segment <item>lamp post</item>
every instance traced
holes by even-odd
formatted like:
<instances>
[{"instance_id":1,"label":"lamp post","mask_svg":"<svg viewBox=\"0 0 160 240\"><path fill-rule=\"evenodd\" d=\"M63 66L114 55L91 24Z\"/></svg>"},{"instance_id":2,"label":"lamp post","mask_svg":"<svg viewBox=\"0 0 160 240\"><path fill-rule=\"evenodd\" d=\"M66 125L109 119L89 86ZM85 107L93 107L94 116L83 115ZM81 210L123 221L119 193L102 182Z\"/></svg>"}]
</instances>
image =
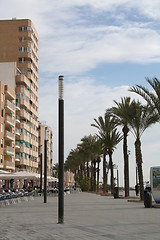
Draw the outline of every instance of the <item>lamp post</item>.
<instances>
[{"instance_id":1,"label":"lamp post","mask_svg":"<svg viewBox=\"0 0 160 240\"><path fill-rule=\"evenodd\" d=\"M127 193L128 197L130 194L129 190L130 188L129 175L130 177L129 170L129 160L131 159L129 159L131 152L132 151L128 150L128 160L127 173Z\"/></svg>"},{"instance_id":2,"label":"lamp post","mask_svg":"<svg viewBox=\"0 0 160 240\"><path fill-rule=\"evenodd\" d=\"M44 148L44 203L47 203L47 128L45 128L45 133Z\"/></svg>"},{"instance_id":3,"label":"lamp post","mask_svg":"<svg viewBox=\"0 0 160 240\"><path fill-rule=\"evenodd\" d=\"M64 95L64 78L63 76L59 76L59 171L58 175L59 181L59 186L58 205L58 223L62 224L64 220Z\"/></svg>"},{"instance_id":4,"label":"lamp post","mask_svg":"<svg viewBox=\"0 0 160 240\"><path fill-rule=\"evenodd\" d=\"M117 167L117 186L119 189L119 177L118 164Z\"/></svg>"},{"instance_id":5,"label":"lamp post","mask_svg":"<svg viewBox=\"0 0 160 240\"><path fill-rule=\"evenodd\" d=\"M119 189L119 176L118 165L114 164L113 167L116 171L116 176L117 186Z\"/></svg>"},{"instance_id":6,"label":"lamp post","mask_svg":"<svg viewBox=\"0 0 160 240\"><path fill-rule=\"evenodd\" d=\"M42 145L40 145L40 192L42 195Z\"/></svg>"}]
</instances>

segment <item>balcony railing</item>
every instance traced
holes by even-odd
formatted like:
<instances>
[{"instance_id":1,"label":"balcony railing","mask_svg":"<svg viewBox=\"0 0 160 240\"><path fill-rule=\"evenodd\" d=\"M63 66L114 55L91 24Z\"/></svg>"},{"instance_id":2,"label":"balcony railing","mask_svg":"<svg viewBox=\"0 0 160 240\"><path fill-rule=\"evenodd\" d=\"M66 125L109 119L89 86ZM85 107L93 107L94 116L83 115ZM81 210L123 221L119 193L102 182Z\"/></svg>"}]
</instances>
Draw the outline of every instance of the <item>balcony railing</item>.
<instances>
[{"instance_id":1,"label":"balcony railing","mask_svg":"<svg viewBox=\"0 0 160 240\"><path fill-rule=\"evenodd\" d=\"M15 156L15 160L20 160L20 154L16 154Z\"/></svg>"},{"instance_id":2,"label":"balcony railing","mask_svg":"<svg viewBox=\"0 0 160 240\"><path fill-rule=\"evenodd\" d=\"M14 153L14 148L10 147L11 146L7 146L4 148L6 152L9 152Z\"/></svg>"},{"instance_id":3,"label":"balcony railing","mask_svg":"<svg viewBox=\"0 0 160 240\"><path fill-rule=\"evenodd\" d=\"M14 168L15 167L15 163L10 161L5 161L4 165L6 169L7 168Z\"/></svg>"},{"instance_id":4,"label":"balcony railing","mask_svg":"<svg viewBox=\"0 0 160 240\"><path fill-rule=\"evenodd\" d=\"M15 111L15 105L8 100L5 101L5 106L7 106L8 107L14 111Z\"/></svg>"},{"instance_id":5,"label":"balcony railing","mask_svg":"<svg viewBox=\"0 0 160 240\"><path fill-rule=\"evenodd\" d=\"M14 125L15 121L14 119L7 115L6 118L7 122L12 123L10 124Z\"/></svg>"},{"instance_id":6,"label":"balcony railing","mask_svg":"<svg viewBox=\"0 0 160 240\"><path fill-rule=\"evenodd\" d=\"M20 135L20 129L16 128L16 134L19 135Z\"/></svg>"},{"instance_id":7,"label":"balcony railing","mask_svg":"<svg viewBox=\"0 0 160 240\"><path fill-rule=\"evenodd\" d=\"M8 138L10 138L14 139L14 136L16 136L12 133L6 130L5 132L5 136Z\"/></svg>"},{"instance_id":8,"label":"balcony railing","mask_svg":"<svg viewBox=\"0 0 160 240\"><path fill-rule=\"evenodd\" d=\"M18 148L20 147L20 142L18 141L15 142L15 147L19 147Z\"/></svg>"}]
</instances>

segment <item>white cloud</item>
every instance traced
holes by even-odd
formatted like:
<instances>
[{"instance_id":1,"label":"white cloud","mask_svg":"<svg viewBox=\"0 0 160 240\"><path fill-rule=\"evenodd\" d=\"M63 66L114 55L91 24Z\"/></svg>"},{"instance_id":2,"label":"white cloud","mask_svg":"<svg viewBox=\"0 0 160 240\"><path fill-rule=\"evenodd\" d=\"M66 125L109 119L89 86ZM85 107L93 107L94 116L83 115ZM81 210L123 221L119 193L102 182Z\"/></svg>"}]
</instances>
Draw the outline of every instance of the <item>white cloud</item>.
<instances>
[{"instance_id":1,"label":"white cloud","mask_svg":"<svg viewBox=\"0 0 160 240\"><path fill-rule=\"evenodd\" d=\"M40 57L43 56L41 59L41 66L43 66L43 71L57 72L61 71L65 74L75 74L91 70L101 63L114 62L137 62L141 63L156 62L160 62L160 48L159 44L160 40L160 35L154 30L128 26L116 27L104 27L90 27L75 29L66 30L58 32L56 37L48 40L41 45L40 53ZM46 65L45 62L49 62Z\"/></svg>"},{"instance_id":2,"label":"white cloud","mask_svg":"<svg viewBox=\"0 0 160 240\"><path fill-rule=\"evenodd\" d=\"M121 0L117 1L93 0L68 0L58 1L28 0L27 4L22 0L14 0L14 3L10 0L5 0L1 6L1 18L9 18L13 17L22 18L31 18L33 21L39 33L40 39L40 71L57 73L62 72L65 74L73 74L85 72L93 69L101 63L114 62L137 62L141 63L152 62L160 62L160 46L159 48L160 36L159 31L155 28L151 28L151 19L159 18L160 14L160 5L159 1L153 1L147 0L137 1ZM100 13L106 12L107 19L101 19ZM139 14L145 16L147 20L141 20ZM130 18L137 14L137 21ZM95 19L89 18L91 12ZM118 22L114 26L114 19L116 22L116 17ZM84 10L86 10L86 15L84 14ZM12 8L12 2L14 5ZM120 19L122 16L122 22ZM7 7L9 4L10 8Z\"/></svg>"}]
</instances>

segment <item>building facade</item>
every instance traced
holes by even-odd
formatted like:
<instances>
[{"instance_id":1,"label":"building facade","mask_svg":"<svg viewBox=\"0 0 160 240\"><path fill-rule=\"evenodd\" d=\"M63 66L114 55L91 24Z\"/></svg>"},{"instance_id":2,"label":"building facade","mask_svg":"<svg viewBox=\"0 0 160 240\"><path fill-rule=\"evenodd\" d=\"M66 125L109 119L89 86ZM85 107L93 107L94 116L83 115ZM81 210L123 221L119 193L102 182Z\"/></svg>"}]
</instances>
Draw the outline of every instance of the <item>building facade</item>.
<instances>
[{"instance_id":1,"label":"building facade","mask_svg":"<svg viewBox=\"0 0 160 240\"><path fill-rule=\"evenodd\" d=\"M52 171L53 153L53 146L52 137L53 137L51 128L47 126L47 125L43 123L39 123L38 131L39 139L39 174L41 171L41 166L42 168L42 175L44 175L44 162L45 160L44 141L47 140L47 176L52 176ZM42 161L42 165L41 163Z\"/></svg>"},{"instance_id":2,"label":"building facade","mask_svg":"<svg viewBox=\"0 0 160 240\"><path fill-rule=\"evenodd\" d=\"M14 90L9 87L8 85L4 85L0 80L0 103L1 101L0 108L0 139L1 143L0 150L0 169L3 169L12 172L16 171L15 170L15 94Z\"/></svg>"},{"instance_id":3,"label":"building facade","mask_svg":"<svg viewBox=\"0 0 160 240\"><path fill-rule=\"evenodd\" d=\"M11 20L0 20L0 63L7 63L12 65L12 63L16 64L14 76L9 86L15 91L16 95L15 103L16 107L15 128L15 170L18 171L18 170L32 172L38 172L38 130L37 132L38 124L38 35L36 30L31 20L25 19L17 20L13 19ZM3 80L7 82L7 77L2 76Z\"/></svg>"}]
</instances>

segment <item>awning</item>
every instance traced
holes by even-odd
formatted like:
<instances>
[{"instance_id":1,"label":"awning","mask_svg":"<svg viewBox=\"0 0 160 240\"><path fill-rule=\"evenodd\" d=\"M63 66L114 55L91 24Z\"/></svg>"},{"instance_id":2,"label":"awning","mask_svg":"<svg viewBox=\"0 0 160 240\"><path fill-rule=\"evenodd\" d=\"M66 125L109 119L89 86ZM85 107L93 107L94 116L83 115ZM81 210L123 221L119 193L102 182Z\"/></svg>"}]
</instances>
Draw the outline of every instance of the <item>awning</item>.
<instances>
[{"instance_id":1,"label":"awning","mask_svg":"<svg viewBox=\"0 0 160 240\"><path fill-rule=\"evenodd\" d=\"M17 179L34 179L38 178L38 174L36 173L28 172L20 171L22 172L18 172L7 174L0 174L0 179L2 180Z\"/></svg>"}]
</instances>

